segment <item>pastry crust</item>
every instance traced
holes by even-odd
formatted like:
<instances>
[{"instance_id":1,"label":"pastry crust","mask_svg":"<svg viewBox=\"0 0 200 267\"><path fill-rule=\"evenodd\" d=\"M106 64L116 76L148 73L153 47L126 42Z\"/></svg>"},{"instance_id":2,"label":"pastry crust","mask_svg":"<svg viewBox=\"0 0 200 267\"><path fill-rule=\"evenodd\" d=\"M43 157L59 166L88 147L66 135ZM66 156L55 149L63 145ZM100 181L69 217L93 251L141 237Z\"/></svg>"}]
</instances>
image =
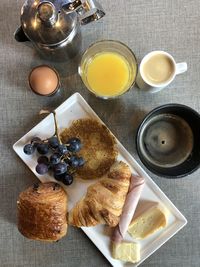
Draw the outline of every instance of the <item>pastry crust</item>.
<instances>
[{"instance_id":1,"label":"pastry crust","mask_svg":"<svg viewBox=\"0 0 200 267\"><path fill-rule=\"evenodd\" d=\"M117 150L115 146L116 142L114 136L110 132L106 126L98 122L97 120L93 119L83 118L85 119L81 119L73 121L71 126L63 131L61 134L61 138L63 143L67 142L69 138L76 137L80 139L83 145L83 146L78 155L83 157L86 162L83 167L76 169L76 177L83 179L94 179L99 178L108 172L111 167L115 161L118 154Z\"/></svg>"},{"instance_id":2,"label":"pastry crust","mask_svg":"<svg viewBox=\"0 0 200 267\"><path fill-rule=\"evenodd\" d=\"M19 196L17 203L18 213L18 228L21 233L26 237L30 239L45 241L56 241L60 239L67 234L67 196L65 191L59 184L50 182L51 183L40 183L30 187L26 190L22 192Z\"/></svg>"},{"instance_id":3,"label":"pastry crust","mask_svg":"<svg viewBox=\"0 0 200 267\"><path fill-rule=\"evenodd\" d=\"M69 224L79 227L86 226L94 226L98 224L106 224L112 227L116 226L119 222L119 221L128 191L130 183L131 171L128 165L123 162L118 162L113 165L108 173L101 179L99 181L88 187L87 191L86 196L77 203L74 208L70 211L68 221L69 219Z\"/></svg>"}]
</instances>

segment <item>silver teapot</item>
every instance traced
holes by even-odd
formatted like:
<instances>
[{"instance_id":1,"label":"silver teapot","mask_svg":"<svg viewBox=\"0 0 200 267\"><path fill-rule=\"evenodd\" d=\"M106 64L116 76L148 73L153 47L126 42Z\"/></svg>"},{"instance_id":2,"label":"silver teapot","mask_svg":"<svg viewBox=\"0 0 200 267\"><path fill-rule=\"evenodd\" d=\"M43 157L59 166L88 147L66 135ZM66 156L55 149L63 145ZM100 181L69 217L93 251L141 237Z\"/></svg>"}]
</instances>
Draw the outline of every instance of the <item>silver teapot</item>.
<instances>
[{"instance_id":1,"label":"silver teapot","mask_svg":"<svg viewBox=\"0 0 200 267\"><path fill-rule=\"evenodd\" d=\"M105 15L105 13L99 3L94 0L77 0L73 1L65 0L26 0L21 11L21 26L15 31L15 39L19 42L31 41L31 42L41 56L49 60L60 61L64 61L75 56L80 52L82 40L81 33L81 26L100 19Z\"/></svg>"}]
</instances>

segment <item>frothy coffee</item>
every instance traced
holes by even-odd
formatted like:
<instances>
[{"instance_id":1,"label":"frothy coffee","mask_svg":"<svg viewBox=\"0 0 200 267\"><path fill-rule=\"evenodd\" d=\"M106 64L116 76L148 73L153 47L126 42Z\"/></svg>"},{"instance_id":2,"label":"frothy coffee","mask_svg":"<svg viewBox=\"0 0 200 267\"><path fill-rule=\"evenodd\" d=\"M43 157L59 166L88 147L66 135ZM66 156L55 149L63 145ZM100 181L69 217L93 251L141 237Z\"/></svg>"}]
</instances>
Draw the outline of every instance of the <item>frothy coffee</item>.
<instances>
[{"instance_id":1,"label":"frothy coffee","mask_svg":"<svg viewBox=\"0 0 200 267\"><path fill-rule=\"evenodd\" d=\"M149 82L156 85L164 83L170 80L172 77L175 71L175 67L173 62L171 59L171 58L164 54L156 54L152 56L144 63L142 72L143 72L144 79L148 82Z\"/></svg>"}]
</instances>

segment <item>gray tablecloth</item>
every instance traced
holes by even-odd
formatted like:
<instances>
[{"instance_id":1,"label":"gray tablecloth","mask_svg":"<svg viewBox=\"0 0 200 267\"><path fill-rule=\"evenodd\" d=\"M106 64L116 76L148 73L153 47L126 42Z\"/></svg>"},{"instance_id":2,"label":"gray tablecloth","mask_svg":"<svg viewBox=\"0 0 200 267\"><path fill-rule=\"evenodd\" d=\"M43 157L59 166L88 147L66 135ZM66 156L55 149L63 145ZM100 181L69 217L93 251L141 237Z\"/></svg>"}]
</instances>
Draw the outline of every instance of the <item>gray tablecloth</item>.
<instances>
[{"instance_id":1,"label":"gray tablecloth","mask_svg":"<svg viewBox=\"0 0 200 267\"><path fill-rule=\"evenodd\" d=\"M74 65L64 64L53 64L60 72L62 84L62 95L49 98L45 98L34 95L29 89L27 83L27 76L33 66L44 63L42 59L38 58L32 48L16 42L12 36L19 23L20 9L24 1L1 0L0 7L0 107L0 208L0 266L44 267L49 266L64 267L111 266L81 230L70 228L67 237L55 244L46 244L27 240L18 233L16 225L16 201L18 193L37 180L33 174L12 151L12 144L40 121L38 111L44 107L55 107L75 92L80 92L91 106L136 159L140 162L136 153L134 139L136 130L143 117L152 109L162 104L174 102L186 104L200 111L200 91L199 87L200 73L200 0L117 0L100 0L106 11L106 17L97 23L83 27L83 50L93 42L100 39L116 39L124 42L131 47L139 60L149 51L160 49L170 52L178 62L183 61L188 63L189 69L187 73L178 77L171 86L159 93L150 95L134 89L129 92L118 100L106 102L91 96L85 89L78 76ZM200 259L200 174L200 170L184 179L172 180L161 178L147 171L153 179L188 219L188 225L140 266L147 267L173 267L200 267Z\"/></svg>"}]
</instances>

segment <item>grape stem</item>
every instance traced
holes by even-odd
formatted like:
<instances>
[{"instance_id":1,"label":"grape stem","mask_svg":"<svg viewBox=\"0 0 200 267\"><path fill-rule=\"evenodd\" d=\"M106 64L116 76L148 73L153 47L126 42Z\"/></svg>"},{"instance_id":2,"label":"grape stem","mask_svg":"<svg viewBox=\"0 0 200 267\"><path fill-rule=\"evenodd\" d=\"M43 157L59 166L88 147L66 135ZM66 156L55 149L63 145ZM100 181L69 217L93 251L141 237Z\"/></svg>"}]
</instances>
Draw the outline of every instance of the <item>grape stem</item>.
<instances>
[{"instance_id":1,"label":"grape stem","mask_svg":"<svg viewBox=\"0 0 200 267\"><path fill-rule=\"evenodd\" d=\"M60 137L58 128L58 124L56 116L56 113L54 109L53 111L47 110L42 110L38 113L41 115L44 114L48 114L52 113L54 118L55 132L53 136L57 136L59 143L62 144L61 138Z\"/></svg>"},{"instance_id":2,"label":"grape stem","mask_svg":"<svg viewBox=\"0 0 200 267\"><path fill-rule=\"evenodd\" d=\"M52 111L54 118L55 130L55 134L57 137L60 144L62 144L62 142L60 138L60 136L58 130L58 125L56 116L56 112L54 111Z\"/></svg>"}]
</instances>

